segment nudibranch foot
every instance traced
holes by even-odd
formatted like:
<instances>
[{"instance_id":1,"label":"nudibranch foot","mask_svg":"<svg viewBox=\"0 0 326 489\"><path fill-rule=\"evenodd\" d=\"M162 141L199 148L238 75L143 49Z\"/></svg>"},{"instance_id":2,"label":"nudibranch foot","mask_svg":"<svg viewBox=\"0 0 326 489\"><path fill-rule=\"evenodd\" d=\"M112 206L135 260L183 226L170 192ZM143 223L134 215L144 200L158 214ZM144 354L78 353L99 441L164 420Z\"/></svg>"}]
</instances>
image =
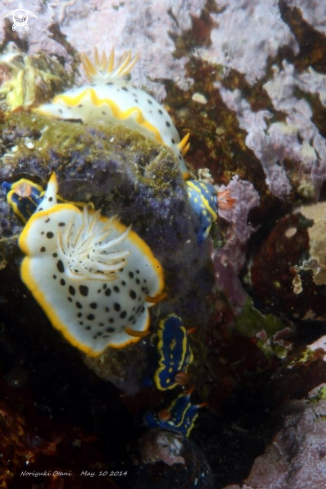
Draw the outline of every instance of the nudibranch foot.
<instances>
[{"instance_id":1,"label":"nudibranch foot","mask_svg":"<svg viewBox=\"0 0 326 489\"><path fill-rule=\"evenodd\" d=\"M54 327L58 329L70 343L91 356L98 356L108 347L121 348L137 341L148 333L149 322L149 309L153 304L147 302L147 297L161 297L164 285L162 266L153 254L150 248L131 228L121 223L117 217L106 217L86 206L80 209L73 204L57 202L56 194L58 187L54 173L50 179L47 189L41 202L25 226L19 238L19 245L25 255L21 268L21 278L47 315Z\"/></svg>"}]
</instances>

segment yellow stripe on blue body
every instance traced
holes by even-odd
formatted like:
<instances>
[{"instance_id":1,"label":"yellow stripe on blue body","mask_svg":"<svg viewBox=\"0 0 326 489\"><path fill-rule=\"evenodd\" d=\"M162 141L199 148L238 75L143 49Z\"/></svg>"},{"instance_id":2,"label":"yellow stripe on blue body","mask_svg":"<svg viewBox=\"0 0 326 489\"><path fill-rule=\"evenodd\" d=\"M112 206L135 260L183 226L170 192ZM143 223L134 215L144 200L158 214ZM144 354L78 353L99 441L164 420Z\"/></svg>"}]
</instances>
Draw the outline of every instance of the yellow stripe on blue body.
<instances>
[{"instance_id":1,"label":"yellow stripe on blue body","mask_svg":"<svg viewBox=\"0 0 326 489\"><path fill-rule=\"evenodd\" d=\"M3 182L2 187L7 193L7 201L9 205L11 205L16 215L25 223L27 222L43 199L44 193L43 188L39 185L29 180L23 178L18 181L13 183Z\"/></svg>"},{"instance_id":2,"label":"yellow stripe on blue body","mask_svg":"<svg viewBox=\"0 0 326 489\"><path fill-rule=\"evenodd\" d=\"M185 436L189 436L190 433L194 426L195 421L198 415L198 410L205 405L203 404L192 404L190 399L191 391L178 396L164 412L164 416L160 416L160 412L156 413L149 412L144 415L144 423L150 428L158 428L176 431L183 434Z\"/></svg>"},{"instance_id":3,"label":"yellow stripe on blue body","mask_svg":"<svg viewBox=\"0 0 326 489\"><path fill-rule=\"evenodd\" d=\"M159 362L159 366L154 375L155 384L158 389L163 390L171 389L179 385L175 378L176 374L180 372L186 372L190 363L193 361L193 355L190 348L187 332L182 323L181 319L173 313L166 318L160 321L158 333L159 340L158 345L158 350L160 357Z\"/></svg>"},{"instance_id":4,"label":"yellow stripe on blue body","mask_svg":"<svg viewBox=\"0 0 326 489\"><path fill-rule=\"evenodd\" d=\"M214 186L203 181L187 180L186 183L189 200L190 204L198 219L199 224L196 230L197 238L197 243L202 243L209 235L212 223L217 219L217 209L218 205L217 192Z\"/></svg>"},{"instance_id":5,"label":"yellow stripe on blue body","mask_svg":"<svg viewBox=\"0 0 326 489\"><path fill-rule=\"evenodd\" d=\"M16 215L20 218L23 223L26 223L35 212L42 202L46 193L44 189L41 186L30 180L24 178L14 183L4 182L2 183L2 187L7 193L7 202L13 209ZM85 205L94 210L94 205L90 202L86 204L82 202L69 202L82 209ZM63 203L68 203L68 201L57 195L56 197L58 202Z\"/></svg>"}]
</instances>

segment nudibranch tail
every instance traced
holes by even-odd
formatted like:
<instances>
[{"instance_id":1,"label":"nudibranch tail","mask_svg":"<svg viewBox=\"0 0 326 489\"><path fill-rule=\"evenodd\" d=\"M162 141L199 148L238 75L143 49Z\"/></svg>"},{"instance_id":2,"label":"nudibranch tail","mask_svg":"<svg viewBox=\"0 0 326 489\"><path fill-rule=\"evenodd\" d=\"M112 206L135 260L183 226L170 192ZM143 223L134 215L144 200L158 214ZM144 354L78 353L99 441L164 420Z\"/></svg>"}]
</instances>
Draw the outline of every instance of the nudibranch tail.
<instances>
[{"instance_id":1,"label":"nudibranch tail","mask_svg":"<svg viewBox=\"0 0 326 489\"><path fill-rule=\"evenodd\" d=\"M117 217L107 218L85 206L82 210L70 203L56 203L57 180L53 174L41 203L43 210L38 209L28 221L19 238L19 245L25 255L21 268L21 278L47 315L54 327L58 329L70 343L91 356L98 356L109 346L113 348L121 348L137 341L148 333L150 319L149 308L153 305L147 302L147 296L161 297L164 285L163 269L149 247L131 228L121 223Z\"/></svg>"},{"instance_id":2,"label":"nudibranch tail","mask_svg":"<svg viewBox=\"0 0 326 489\"><path fill-rule=\"evenodd\" d=\"M88 79L91 83L95 82L106 82L117 77L122 77L128 74L136 63L139 57L138 55L132 57L131 51L124 52L115 68L114 65L115 56L113 48L108 59L104 51L101 58L96 47L94 50L94 61L93 63L85 53L80 54L80 59L82 63Z\"/></svg>"},{"instance_id":3,"label":"nudibranch tail","mask_svg":"<svg viewBox=\"0 0 326 489\"><path fill-rule=\"evenodd\" d=\"M47 188L42 200L39 204L36 210L36 212L49 209L50 208L57 204L57 200L58 184L56 176L55 172L54 174L53 172L48 183Z\"/></svg>"}]
</instances>

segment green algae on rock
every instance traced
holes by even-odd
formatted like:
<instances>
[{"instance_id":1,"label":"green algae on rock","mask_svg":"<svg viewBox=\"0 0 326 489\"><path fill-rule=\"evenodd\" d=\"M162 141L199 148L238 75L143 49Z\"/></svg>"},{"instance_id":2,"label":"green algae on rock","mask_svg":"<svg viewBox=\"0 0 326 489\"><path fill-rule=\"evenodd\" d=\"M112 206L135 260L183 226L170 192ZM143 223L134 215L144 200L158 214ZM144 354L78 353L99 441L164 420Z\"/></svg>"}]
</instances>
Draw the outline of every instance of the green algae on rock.
<instances>
[{"instance_id":1,"label":"green algae on rock","mask_svg":"<svg viewBox=\"0 0 326 489\"><path fill-rule=\"evenodd\" d=\"M59 195L70 202L91 202L106 217L118 215L122 223L131 227L148 245L163 266L168 299L158 307L161 315L178 310L188 323L197 324L206 316L205 322L210 320L205 312L209 310L207 295L213 284L213 273L207 244L198 245L195 229L196 218L189 204L186 188L178 166L178 160L170 149L150 141L139 134L122 126L108 127L92 127L82 124L49 120L36 114L10 113L0 126L0 133L3 143L0 179L15 182L21 178L26 178L44 187L51 173L55 171L59 182ZM1 195L1 204L7 212L8 229L7 234L8 238L21 231L21 226L16 217L8 211L5 195ZM129 390L134 390L123 383L129 374L126 370L124 380L115 374L113 381ZM103 365L100 376L106 378L111 367L99 361L98 365ZM135 384L139 383L144 362L137 370ZM154 319L159 314L154 310ZM155 328L156 318L151 329Z\"/></svg>"}]
</instances>

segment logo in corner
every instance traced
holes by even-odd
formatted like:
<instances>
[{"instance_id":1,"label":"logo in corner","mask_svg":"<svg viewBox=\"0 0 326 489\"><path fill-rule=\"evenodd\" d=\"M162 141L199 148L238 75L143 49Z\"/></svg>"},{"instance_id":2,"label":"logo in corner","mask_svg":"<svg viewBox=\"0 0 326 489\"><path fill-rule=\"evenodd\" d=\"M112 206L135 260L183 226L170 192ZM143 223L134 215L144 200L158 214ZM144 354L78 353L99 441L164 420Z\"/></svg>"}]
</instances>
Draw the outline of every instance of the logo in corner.
<instances>
[{"instance_id":1,"label":"logo in corner","mask_svg":"<svg viewBox=\"0 0 326 489\"><path fill-rule=\"evenodd\" d=\"M4 14L3 19L7 18L12 16L13 20L12 30L15 31L17 30L20 31L24 29L27 31L29 30L28 21L29 17L31 17L38 18L35 14L28 10L24 9L22 3L19 3L18 8L9 12L5 15Z\"/></svg>"}]
</instances>

